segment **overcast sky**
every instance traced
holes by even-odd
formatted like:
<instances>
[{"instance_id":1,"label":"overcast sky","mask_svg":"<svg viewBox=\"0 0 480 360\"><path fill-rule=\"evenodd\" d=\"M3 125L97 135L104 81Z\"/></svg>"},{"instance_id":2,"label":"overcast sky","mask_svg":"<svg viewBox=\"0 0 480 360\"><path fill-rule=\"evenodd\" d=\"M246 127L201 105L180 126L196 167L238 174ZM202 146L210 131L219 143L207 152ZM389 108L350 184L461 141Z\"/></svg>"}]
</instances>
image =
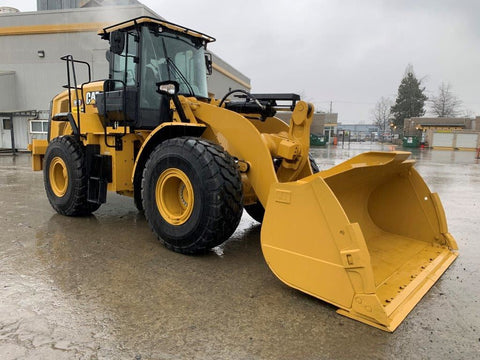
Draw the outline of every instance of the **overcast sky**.
<instances>
[{"instance_id":1,"label":"overcast sky","mask_svg":"<svg viewBox=\"0 0 480 360\"><path fill-rule=\"evenodd\" d=\"M251 79L252 92L297 92L308 101L313 102L318 110L328 111L331 100L334 112L339 112L339 121L343 123L372 123L371 111L381 96L396 99L397 90L407 65L411 63L418 78L422 80L427 96L435 95L441 82L450 83L453 93L463 101L463 107L476 115L480 115L480 20L480 1L476 0L405 0L401 1L311 0L246 0L233 2L223 0L183 1L143 0L144 4L168 20L207 33L218 40L209 47L215 53ZM36 0L0 1L2 6L13 6L23 11L36 10Z\"/></svg>"}]
</instances>

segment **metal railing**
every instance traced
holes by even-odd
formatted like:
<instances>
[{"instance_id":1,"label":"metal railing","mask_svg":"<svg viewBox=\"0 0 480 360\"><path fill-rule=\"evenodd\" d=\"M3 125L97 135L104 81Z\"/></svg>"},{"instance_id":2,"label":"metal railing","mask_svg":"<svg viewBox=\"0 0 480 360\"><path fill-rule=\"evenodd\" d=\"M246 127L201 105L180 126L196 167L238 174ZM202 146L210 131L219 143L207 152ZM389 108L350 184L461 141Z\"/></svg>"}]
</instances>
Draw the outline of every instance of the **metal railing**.
<instances>
[{"instance_id":1,"label":"metal railing","mask_svg":"<svg viewBox=\"0 0 480 360\"><path fill-rule=\"evenodd\" d=\"M72 89L76 90L75 91L75 102L74 104L76 109L78 134L76 134L74 129L74 135L80 137L81 133L81 121L80 117L81 109L84 109L85 103L83 88L85 84L91 83L91 68L89 63L84 61L75 60L72 55L65 55L59 59L66 61L67 69L67 84L62 87L68 89L68 109L69 113L72 113ZM86 66L88 71L88 81L81 84L79 90L77 79L75 64L82 64ZM80 96L78 95L80 90Z\"/></svg>"}]
</instances>

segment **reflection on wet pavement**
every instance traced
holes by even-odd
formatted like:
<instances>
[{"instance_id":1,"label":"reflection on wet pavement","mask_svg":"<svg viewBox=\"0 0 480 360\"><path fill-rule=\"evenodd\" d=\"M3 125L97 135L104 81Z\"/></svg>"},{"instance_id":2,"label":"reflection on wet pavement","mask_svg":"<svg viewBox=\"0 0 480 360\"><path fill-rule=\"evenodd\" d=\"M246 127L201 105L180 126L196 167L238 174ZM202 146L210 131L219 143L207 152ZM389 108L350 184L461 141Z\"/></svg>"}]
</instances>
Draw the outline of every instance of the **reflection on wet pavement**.
<instances>
[{"instance_id":1,"label":"reflection on wet pavement","mask_svg":"<svg viewBox=\"0 0 480 360\"><path fill-rule=\"evenodd\" d=\"M70 218L55 214L44 194L42 173L30 171L29 155L0 156L0 359L287 359L322 358L331 359L372 358L376 359L475 358L480 350L479 274L480 243L477 238L480 222L480 167L472 152L415 150L412 157L417 160L417 168L432 190L439 193L445 208L450 229L460 246L460 257L412 312L394 334L389 334L337 315L332 306L283 285L270 271L264 261L259 243L260 226L246 214L231 239L205 256L183 256L167 250L156 241L142 215L137 212L131 199L109 193L108 201L92 217ZM312 152L322 170L365 151L390 150L387 145L351 143L350 148L313 148Z\"/></svg>"}]
</instances>

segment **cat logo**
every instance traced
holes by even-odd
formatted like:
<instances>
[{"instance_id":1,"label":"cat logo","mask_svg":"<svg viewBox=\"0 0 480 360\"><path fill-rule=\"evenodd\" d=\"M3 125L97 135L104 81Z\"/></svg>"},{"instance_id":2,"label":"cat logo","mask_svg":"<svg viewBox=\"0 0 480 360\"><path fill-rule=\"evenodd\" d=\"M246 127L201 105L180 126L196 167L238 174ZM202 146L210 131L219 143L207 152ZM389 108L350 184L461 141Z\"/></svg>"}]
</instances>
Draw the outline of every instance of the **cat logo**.
<instances>
[{"instance_id":1,"label":"cat logo","mask_svg":"<svg viewBox=\"0 0 480 360\"><path fill-rule=\"evenodd\" d=\"M85 98L86 105L96 105L96 94L99 92L87 92L86 95L86 100Z\"/></svg>"}]
</instances>

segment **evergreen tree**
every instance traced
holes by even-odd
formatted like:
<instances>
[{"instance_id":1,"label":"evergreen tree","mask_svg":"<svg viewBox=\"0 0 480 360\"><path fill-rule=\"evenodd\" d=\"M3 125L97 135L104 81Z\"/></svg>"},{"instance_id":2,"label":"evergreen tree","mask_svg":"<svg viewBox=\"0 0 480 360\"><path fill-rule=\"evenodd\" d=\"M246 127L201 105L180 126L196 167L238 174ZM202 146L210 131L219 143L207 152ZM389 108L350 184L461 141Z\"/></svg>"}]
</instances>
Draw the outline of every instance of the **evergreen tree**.
<instances>
[{"instance_id":1,"label":"evergreen tree","mask_svg":"<svg viewBox=\"0 0 480 360\"><path fill-rule=\"evenodd\" d=\"M425 102L428 98L424 93L426 87L421 87L421 82L415 76L413 72L413 67L409 65L398 89L397 97L395 103L391 108L391 113L394 119L394 125L399 129L403 128L404 119L414 117L419 117L425 115L425 110L424 108Z\"/></svg>"}]
</instances>

